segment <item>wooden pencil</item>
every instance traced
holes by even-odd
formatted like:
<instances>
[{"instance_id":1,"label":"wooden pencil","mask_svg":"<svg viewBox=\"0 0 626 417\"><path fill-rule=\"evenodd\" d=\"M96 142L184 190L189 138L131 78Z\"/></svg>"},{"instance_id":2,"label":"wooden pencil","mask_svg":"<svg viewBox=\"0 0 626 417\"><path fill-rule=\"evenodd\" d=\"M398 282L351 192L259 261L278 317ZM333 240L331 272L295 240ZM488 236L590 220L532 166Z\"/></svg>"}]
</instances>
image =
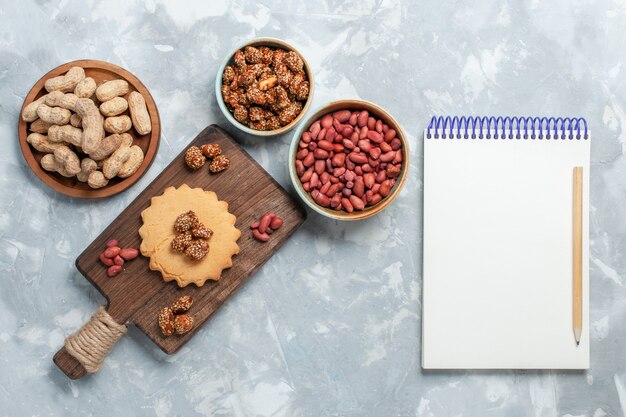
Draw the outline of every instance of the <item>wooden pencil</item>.
<instances>
[{"instance_id":1,"label":"wooden pencil","mask_svg":"<svg viewBox=\"0 0 626 417\"><path fill-rule=\"evenodd\" d=\"M583 186L582 167L574 167L573 176L573 326L574 334L577 345L579 345L582 331L582 237Z\"/></svg>"}]
</instances>

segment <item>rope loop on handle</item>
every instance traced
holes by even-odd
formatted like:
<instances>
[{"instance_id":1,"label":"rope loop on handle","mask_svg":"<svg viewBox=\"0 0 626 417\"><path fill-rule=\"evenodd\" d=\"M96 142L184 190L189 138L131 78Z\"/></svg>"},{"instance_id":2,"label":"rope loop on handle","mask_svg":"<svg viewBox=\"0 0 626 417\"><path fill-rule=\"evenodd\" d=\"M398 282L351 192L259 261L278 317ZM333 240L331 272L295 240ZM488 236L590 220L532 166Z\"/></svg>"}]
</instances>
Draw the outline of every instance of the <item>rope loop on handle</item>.
<instances>
[{"instance_id":1,"label":"rope loop on handle","mask_svg":"<svg viewBox=\"0 0 626 417\"><path fill-rule=\"evenodd\" d=\"M65 348L72 356L78 360L89 373L97 372L100 368L104 358L121 337L126 333L127 327L116 322L107 312L103 306L100 306L96 312L86 324L75 333L67 337L65 341Z\"/></svg>"}]
</instances>

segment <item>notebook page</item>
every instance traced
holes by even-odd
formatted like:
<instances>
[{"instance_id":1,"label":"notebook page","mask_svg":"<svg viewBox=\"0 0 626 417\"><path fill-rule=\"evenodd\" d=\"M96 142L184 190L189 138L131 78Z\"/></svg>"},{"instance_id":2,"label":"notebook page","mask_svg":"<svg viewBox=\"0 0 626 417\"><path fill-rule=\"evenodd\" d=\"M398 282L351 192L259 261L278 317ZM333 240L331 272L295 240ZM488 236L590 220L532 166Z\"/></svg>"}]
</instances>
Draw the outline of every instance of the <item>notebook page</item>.
<instances>
[{"instance_id":1,"label":"notebook page","mask_svg":"<svg viewBox=\"0 0 626 417\"><path fill-rule=\"evenodd\" d=\"M430 139L424 138L424 198L423 335L422 364L424 368L548 369L584 369L589 367L588 273L589 243L589 168L590 140ZM580 345L576 346L572 326L572 228L573 166L583 166L583 330Z\"/></svg>"}]
</instances>

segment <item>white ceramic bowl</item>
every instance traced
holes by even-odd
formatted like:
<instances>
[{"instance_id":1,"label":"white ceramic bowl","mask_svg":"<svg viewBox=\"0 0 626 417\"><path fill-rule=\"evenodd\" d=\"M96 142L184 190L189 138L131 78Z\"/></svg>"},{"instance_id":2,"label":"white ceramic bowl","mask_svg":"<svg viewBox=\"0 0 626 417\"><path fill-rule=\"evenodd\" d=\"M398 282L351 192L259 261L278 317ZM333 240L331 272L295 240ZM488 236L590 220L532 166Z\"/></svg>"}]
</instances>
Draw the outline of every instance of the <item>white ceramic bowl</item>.
<instances>
[{"instance_id":1,"label":"white ceramic bowl","mask_svg":"<svg viewBox=\"0 0 626 417\"><path fill-rule=\"evenodd\" d=\"M222 64L219 69L216 76L215 91L217 100L219 107L226 118L235 126L242 131L251 135L268 137L278 135L289 131L303 118L311 103L313 98L314 88L314 82L313 73L307 61L301 53L294 47L286 42L279 39L271 38L257 38L241 44L232 50ZM304 67L309 83L309 95L299 115L289 124L278 129L269 131L262 131L253 129L237 121L227 107L223 99L221 91L222 81L222 77L225 67L232 64L234 55L236 51L244 48L247 46L265 46L273 48L280 48L289 51L294 51L300 56L304 63Z\"/></svg>"}]
</instances>

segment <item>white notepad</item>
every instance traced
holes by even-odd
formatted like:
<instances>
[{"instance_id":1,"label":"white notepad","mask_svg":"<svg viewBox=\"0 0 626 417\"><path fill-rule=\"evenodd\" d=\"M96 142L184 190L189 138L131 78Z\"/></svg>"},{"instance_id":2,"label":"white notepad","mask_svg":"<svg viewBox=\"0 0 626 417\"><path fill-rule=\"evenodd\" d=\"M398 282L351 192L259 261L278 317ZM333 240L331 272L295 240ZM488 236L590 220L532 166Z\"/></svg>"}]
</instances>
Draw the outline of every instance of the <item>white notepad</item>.
<instances>
[{"instance_id":1,"label":"white notepad","mask_svg":"<svg viewBox=\"0 0 626 417\"><path fill-rule=\"evenodd\" d=\"M559 124L544 123L521 123L514 120L498 121L487 129L483 120L472 119L464 124L456 119L433 121L424 136L424 217L422 367L429 369L589 369L589 205L590 140L581 119ZM583 325L580 346L576 345L573 330L573 170L575 166L583 166Z\"/></svg>"}]
</instances>

